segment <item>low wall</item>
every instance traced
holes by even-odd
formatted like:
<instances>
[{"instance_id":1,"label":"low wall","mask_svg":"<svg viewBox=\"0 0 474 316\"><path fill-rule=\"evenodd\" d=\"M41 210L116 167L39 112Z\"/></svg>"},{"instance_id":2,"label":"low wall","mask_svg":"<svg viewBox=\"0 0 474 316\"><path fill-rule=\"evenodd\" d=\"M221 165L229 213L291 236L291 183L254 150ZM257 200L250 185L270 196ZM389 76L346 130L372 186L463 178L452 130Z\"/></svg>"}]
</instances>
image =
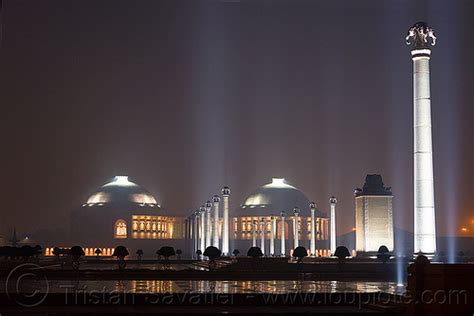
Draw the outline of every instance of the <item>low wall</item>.
<instances>
[{"instance_id":1,"label":"low wall","mask_svg":"<svg viewBox=\"0 0 474 316\"><path fill-rule=\"evenodd\" d=\"M410 297L407 315L412 316L427 315L431 316L446 315L474 315L474 264L433 264L428 261L417 258L414 264L411 264L408 269L408 280L407 293Z\"/></svg>"}]
</instances>

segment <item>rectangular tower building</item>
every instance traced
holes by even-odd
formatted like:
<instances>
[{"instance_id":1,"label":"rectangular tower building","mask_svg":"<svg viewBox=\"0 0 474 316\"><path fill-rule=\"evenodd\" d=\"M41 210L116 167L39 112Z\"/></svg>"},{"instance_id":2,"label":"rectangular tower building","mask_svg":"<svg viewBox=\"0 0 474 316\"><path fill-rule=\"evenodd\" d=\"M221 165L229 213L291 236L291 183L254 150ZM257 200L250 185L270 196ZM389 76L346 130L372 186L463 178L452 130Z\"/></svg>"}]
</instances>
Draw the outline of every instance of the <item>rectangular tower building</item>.
<instances>
[{"instance_id":1,"label":"rectangular tower building","mask_svg":"<svg viewBox=\"0 0 474 316\"><path fill-rule=\"evenodd\" d=\"M385 188L381 175L367 175L363 189L355 189L355 219L356 241L356 251L361 252L377 252L380 246L385 245L391 251L393 251L394 245L393 218L392 200L393 198L390 186Z\"/></svg>"}]
</instances>

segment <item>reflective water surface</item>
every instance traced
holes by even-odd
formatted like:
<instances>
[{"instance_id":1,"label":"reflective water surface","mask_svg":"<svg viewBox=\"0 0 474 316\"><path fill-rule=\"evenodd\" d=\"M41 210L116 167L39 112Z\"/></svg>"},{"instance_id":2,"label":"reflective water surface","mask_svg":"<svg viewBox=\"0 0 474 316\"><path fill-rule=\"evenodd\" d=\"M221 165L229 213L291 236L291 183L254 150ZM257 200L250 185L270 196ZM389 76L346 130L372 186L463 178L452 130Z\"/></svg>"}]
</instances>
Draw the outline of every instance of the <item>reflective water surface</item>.
<instances>
[{"instance_id":1,"label":"reflective water surface","mask_svg":"<svg viewBox=\"0 0 474 316\"><path fill-rule=\"evenodd\" d=\"M78 280L74 281L70 280L25 280L19 287L20 291L27 293L36 291L54 293L69 293L72 291L97 291L102 293L113 292L138 293L219 293L231 294L244 293L265 293L282 294L290 292L319 293L377 293L400 294L406 289L399 286L394 282L374 282L352 281L294 281L280 280L258 281L220 281L198 280ZM0 292L4 292L6 288L5 280L0 280ZM14 284L8 284L9 287L18 285L15 281Z\"/></svg>"}]
</instances>

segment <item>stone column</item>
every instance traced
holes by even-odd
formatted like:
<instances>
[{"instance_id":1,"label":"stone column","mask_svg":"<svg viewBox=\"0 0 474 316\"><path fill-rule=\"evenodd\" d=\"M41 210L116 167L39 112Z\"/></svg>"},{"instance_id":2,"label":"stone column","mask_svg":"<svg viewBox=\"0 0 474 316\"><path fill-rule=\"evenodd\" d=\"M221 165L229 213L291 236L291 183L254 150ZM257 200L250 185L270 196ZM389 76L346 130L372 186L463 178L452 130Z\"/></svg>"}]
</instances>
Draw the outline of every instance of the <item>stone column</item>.
<instances>
[{"instance_id":1,"label":"stone column","mask_svg":"<svg viewBox=\"0 0 474 316\"><path fill-rule=\"evenodd\" d=\"M253 220L252 218L252 247L256 247L256 220Z\"/></svg>"},{"instance_id":2,"label":"stone column","mask_svg":"<svg viewBox=\"0 0 474 316\"><path fill-rule=\"evenodd\" d=\"M316 242L316 221L315 216L316 206L315 202L311 202L310 205L311 216L311 220L310 243L310 252L311 256L315 256Z\"/></svg>"},{"instance_id":3,"label":"stone column","mask_svg":"<svg viewBox=\"0 0 474 316\"><path fill-rule=\"evenodd\" d=\"M336 206L337 200L333 195L330 199L330 249L331 255L334 255L336 248L336 237L337 239L336 232Z\"/></svg>"},{"instance_id":4,"label":"stone column","mask_svg":"<svg viewBox=\"0 0 474 316\"><path fill-rule=\"evenodd\" d=\"M213 234L213 246L217 248L219 248L219 206L220 198L218 195L214 195L213 199L214 213L214 224L213 229L214 227Z\"/></svg>"},{"instance_id":5,"label":"stone column","mask_svg":"<svg viewBox=\"0 0 474 316\"><path fill-rule=\"evenodd\" d=\"M285 220L286 212L282 211L280 214L281 218L281 240L281 255L284 256L286 255L286 239L285 224Z\"/></svg>"},{"instance_id":6,"label":"stone column","mask_svg":"<svg viewBox=\"0 0 474 316\"><path fill-rule=\"evenodd\" d=\"M206 243L206 248L210 246L211 246L211 230L212 226L211 221L211 209L212 205L210 201L207 201L205 204L205 211L206 217L205 215L206 221L206 240L205 245Z\"/></svg>"},{"instance_id":7,"label":"stone column","mask_svg":"<svg viewBox=\"0 0 474 316\"><path fill-rule=\"evenodd\" d=\"M407 44L411 46L411 53L413 62L414 106L414 253L434 254L436 250L435 207L433 165L432 140L431 106L430 95L430 59L431 53L430 44L435 46L436 38L432 29L424 22L417 22L410 30L406 38Z\"/></svg>"},{"instance_id":8,"label":"stone column","mask_svg":"<svg viewBox=\"0 0 474 316\"><path fill-rule=\"evenodd\" d=\"M260 241L261 246L261 250L264 256L265 256L265 218L262 217L260 222L261 230L260 228L261 238L261 243Z\"/></svg>"},{"instance_id":9,"label":"stone column","mask_svg":"<svg viewBox=\"0 0 474 316\"><path fill-rule=\"evenodd\" d=\"M294 215L294 249L296 249L299 245L299 223L298 221L300 210L297 206L293 209Z\"/></svg>"},{"instance_id":10,"label":"stone column","mask_svg":"<svg viewBox=\"0 0 474 316\"><path fill-rule=\"evenodd\" d=\"M230 188L226 186L225 185L222 189L223 203L223 222L222 243L222 249L223 255L228 256L229 254L229 232L230 228L229 217L229 206Z\"/></svg>"},{"instance_id":11,"label":"stone column","mask_svg":"<svg viewBox=\"0 0 474 316\"><path fill-rule=\"evenodd\" d=\"M276 220L274 216L272 216L271 219L271 223L270 240L270 256L274 256L275 254L275 240L276 224Z\"/></svg>"},{"instance_id":12,"label":"stone column","mask_svg":"<svg viewBox=\"0 0 474 316\"><path fill-rule=\"evenodd\" d=\"M194 245L193 253L193 257L196 256L196 252L199 248L199 239L198 226L199 214L198 212L194 212L193 221L193 247Z\"/></svg>"},{"instance_id":13,"label":"stone column","mask_svg":"<svg viewBox=\"0 0 474 316\"><path fill-rule=\"evenodd\" d=\"M205 214L205 210L204 206L201 206L199 210L200 216L201 227L200 244L200 249L204 254L205 248L206 250L205 239L206 234L205 231L206 231L205 226L206 218Z\"/></svg>"}]
</instances>

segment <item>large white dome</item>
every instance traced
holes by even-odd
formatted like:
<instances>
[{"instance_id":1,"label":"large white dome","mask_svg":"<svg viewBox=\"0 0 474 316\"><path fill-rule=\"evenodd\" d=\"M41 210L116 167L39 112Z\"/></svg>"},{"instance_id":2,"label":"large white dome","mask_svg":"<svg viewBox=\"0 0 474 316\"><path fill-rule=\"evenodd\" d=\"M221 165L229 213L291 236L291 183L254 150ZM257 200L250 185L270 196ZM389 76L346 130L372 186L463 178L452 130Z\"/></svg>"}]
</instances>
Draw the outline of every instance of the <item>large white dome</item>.
<instances>
[{"instance_id":1,"label":"large white dome","mask_svg":"<svg viewBox=\"0 0 474 316\"><path fill-rule=\"evenodd\" d=\"M273 178L271 183L266 184L262 186L248 196L238 210L238 216L246 216L279 215L281 211L285 211L288 215L292 215L294 206L300 209L302 216L309 216L309 207L310 201L305 195L305 194L282 178Z\"/></svg>"},{"instance_id":2,"label":"large white dome","mask_svg":"<svg viewBox=\"0 0 474 316\"><path fill-rule=\"evenodd\" d=\"M155 198L144 188L130 181L127 176L116 176L113 180L103 185L89 197L85 205L102 205L112 203L119 204L128 203L132 203L154 207L159 206Z\"/></svg>"}]
</instances>

